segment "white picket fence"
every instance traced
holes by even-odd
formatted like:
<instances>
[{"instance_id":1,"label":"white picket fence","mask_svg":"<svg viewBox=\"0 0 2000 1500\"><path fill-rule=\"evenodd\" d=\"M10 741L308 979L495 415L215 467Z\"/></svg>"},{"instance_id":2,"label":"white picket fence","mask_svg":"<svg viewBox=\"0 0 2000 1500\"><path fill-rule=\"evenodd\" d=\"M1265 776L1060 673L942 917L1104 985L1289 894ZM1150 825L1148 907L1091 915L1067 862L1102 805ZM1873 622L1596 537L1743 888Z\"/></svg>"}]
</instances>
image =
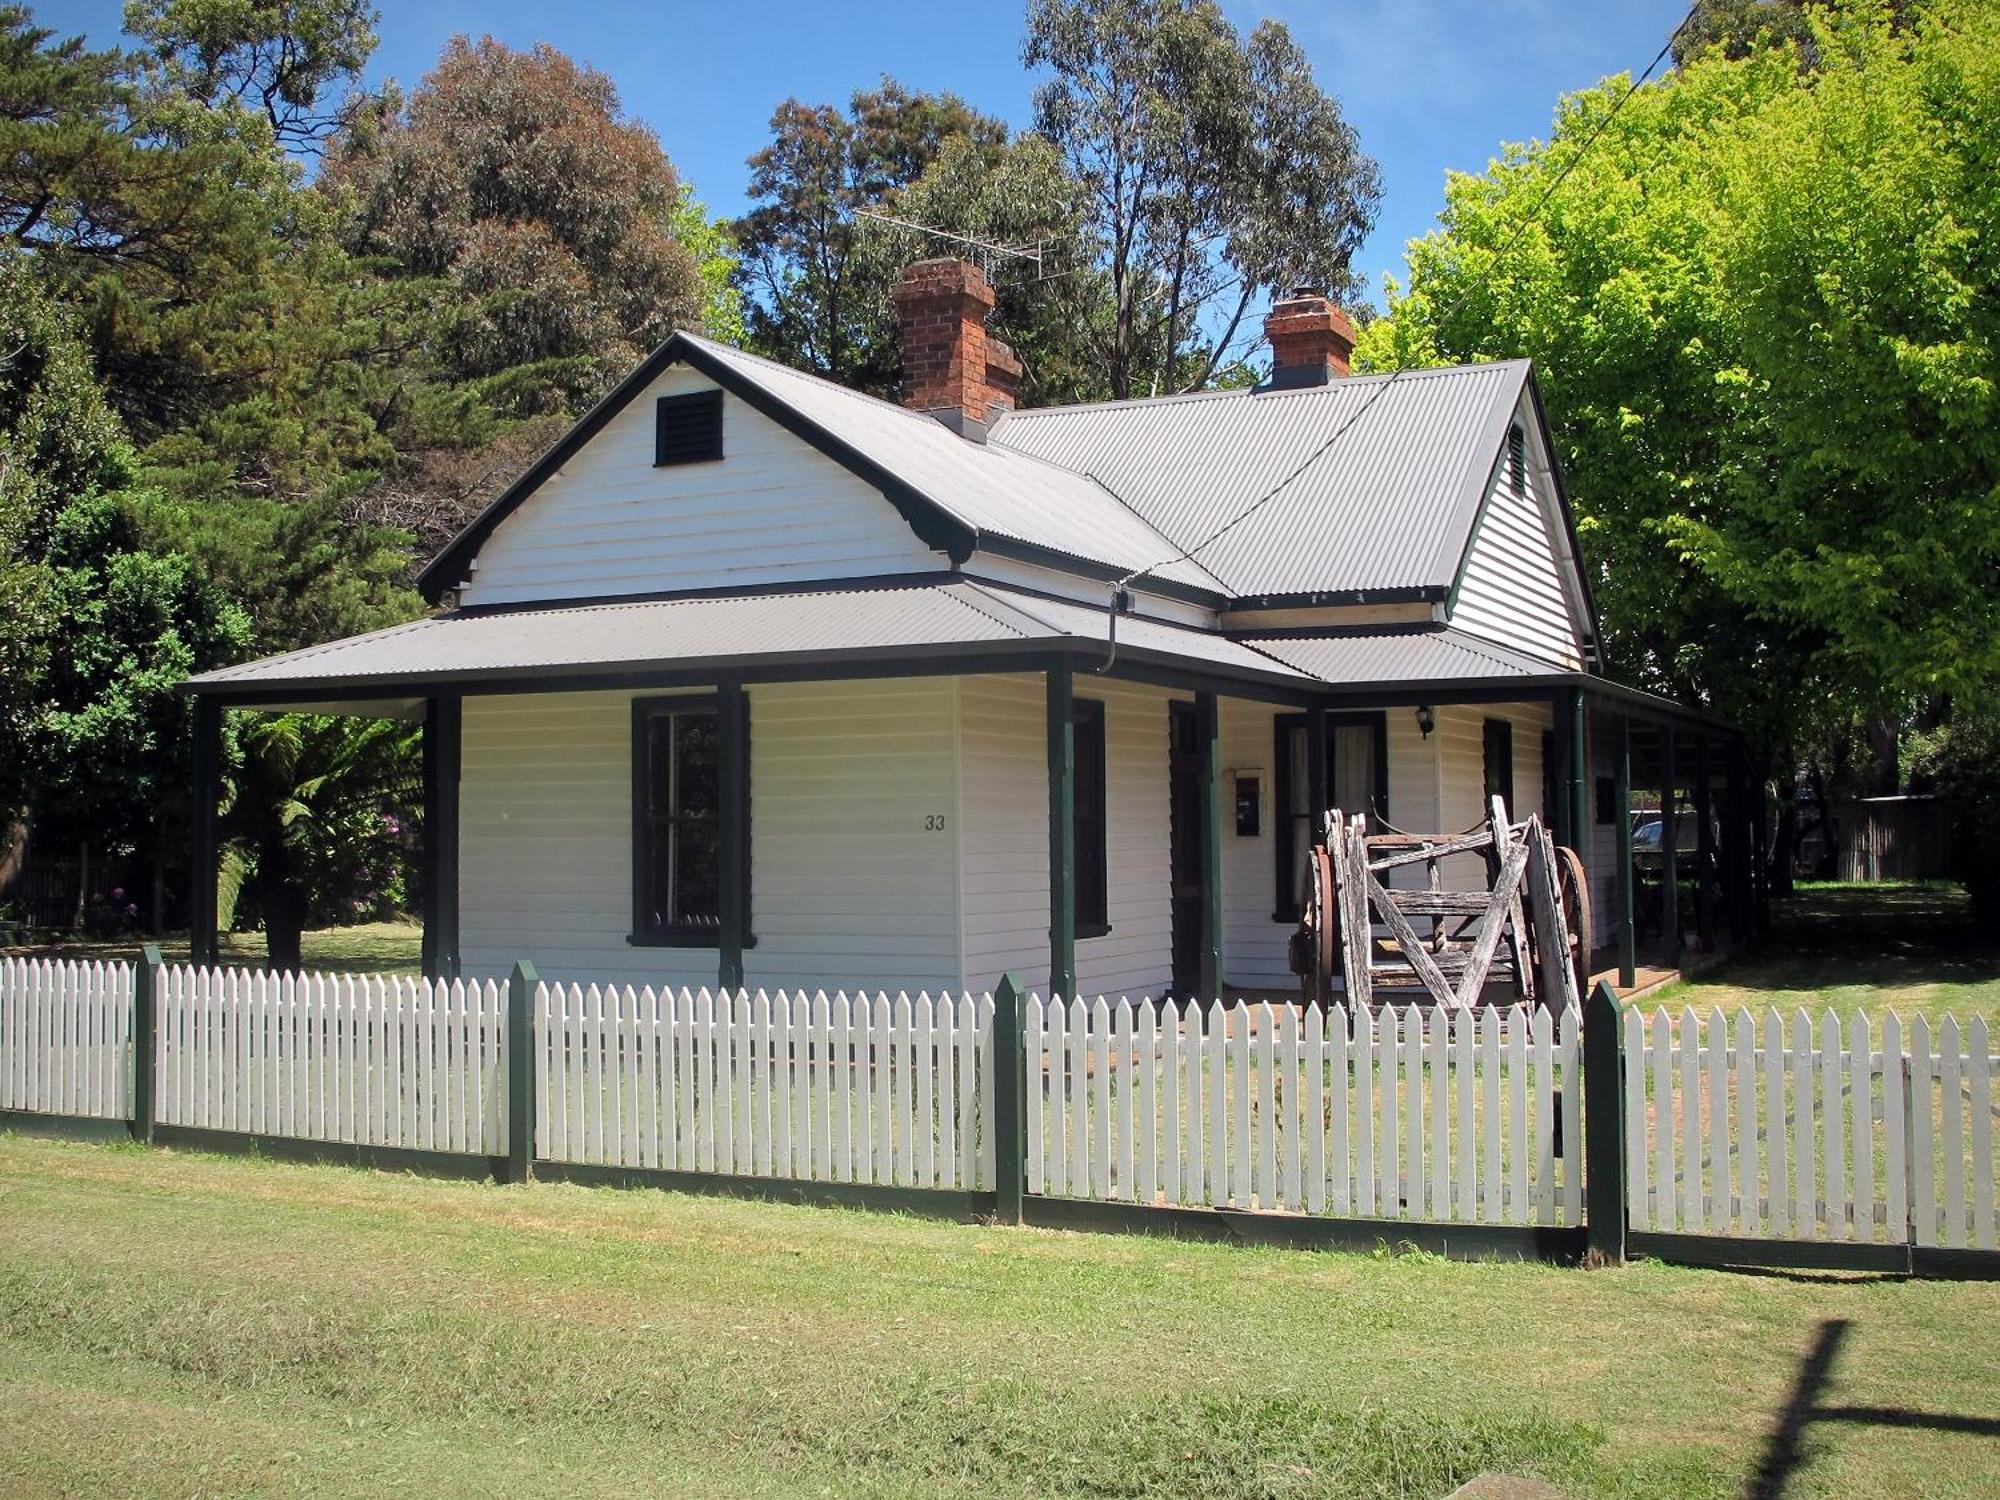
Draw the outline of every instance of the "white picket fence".
<instances>
[{"instance_id":1,"label":"white picket fence","mask_svg":"<svg viewBox=\"0 0 2000 1500\"><path fill-rule=\"evenodd\" d=\"M1027 1174L1030 1193L1104 1200L1451 1222L1578 1225L1583 1214L1579 1015L1508 1009L1362 1012L1352 1029L1347 1011L1264 1004L1232 1008L1147 1000L1136 1002L1030 1000L1025 1021Z\"/></svg>"},{"instance_id":2,"label":"white picket fence","mask_svg":"<svg viewBox=\"0 0 2000 1500\"><path fill-rule=\"evenodd\" d=\"M280 975L268 972L169 966L162 969L156 999L156 1120L162 1124L383 1147L494 1155L506 1151L505 986L494 982L343 975Z\"/></svg>"},{"instance_id":3,"label":"white picket fence","mask_svg":"<svg viewBox=\"0 0 2000 1500\"><path fill-rule=\"evenodd\" d=\"M538 1155L552 1161L903 1187L982 1189L992 1186L992 997L698 992L543 983L536 992Z\"/></svg>"},{"instance_id":4,"label":"white picket fence","mask_svg":"<svg viewBox=\"0 0 2000 1500\"><path fill-rule=\"evenodd\" d=\"M130 964L0 958L0 1108L76 1117L130 1119L132 1110L132 1072L130 1054L133 976Z\"/></svg>"},{"instance_id":5,"label":"white picket fence","mask_svg":"<svg viewBox=\"0 0 2000 1500\"><path fill-rule=\"evenodd\" d=\"M1991 1249L1995 1247L1994 1073L1987 1022L1977 1016L1964 1029L1950 1016L1935 1028L1921 1015L1905 1026L1893 1013L1874 1023L1859 1013L1844 1023L1836 1013L1779 1015L1669 1013L1661 1008L1647 1017L1634 1010L1624 1014L1629 1221L1633 1229Z\"/></svg>"}]
</instances>

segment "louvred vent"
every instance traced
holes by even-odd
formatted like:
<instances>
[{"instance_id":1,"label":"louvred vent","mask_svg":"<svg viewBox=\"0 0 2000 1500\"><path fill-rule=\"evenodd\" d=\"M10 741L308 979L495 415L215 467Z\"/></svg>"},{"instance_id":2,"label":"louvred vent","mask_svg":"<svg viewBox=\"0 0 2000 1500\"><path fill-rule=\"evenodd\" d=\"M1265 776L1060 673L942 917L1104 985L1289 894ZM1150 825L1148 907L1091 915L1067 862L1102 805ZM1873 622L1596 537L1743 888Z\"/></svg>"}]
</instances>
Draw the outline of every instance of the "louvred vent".
<instances>
[{"instance_id":1,"label":"louvred vent","mask_svg":"<svg viewBox=\"0 0 2000 1500\"><path fill-rule=\"evenodd\" d=\"M659 398L656 409L656 466L715 461L722 459L723 392L714 390L685 395Z\"/></svg>"}]
</instances>

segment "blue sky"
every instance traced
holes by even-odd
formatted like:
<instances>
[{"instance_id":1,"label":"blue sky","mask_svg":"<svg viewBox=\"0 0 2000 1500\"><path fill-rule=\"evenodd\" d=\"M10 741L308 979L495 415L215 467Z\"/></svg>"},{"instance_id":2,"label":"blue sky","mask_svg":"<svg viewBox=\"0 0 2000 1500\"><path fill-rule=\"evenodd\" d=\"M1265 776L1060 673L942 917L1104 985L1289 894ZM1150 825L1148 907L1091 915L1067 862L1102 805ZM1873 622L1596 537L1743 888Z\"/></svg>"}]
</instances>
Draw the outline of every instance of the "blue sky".
<instances>
[{"instance_id":1,"label":"blue sky","mask_svg":"<svg viewBox=\"0 0 2000 1500\"><path fill-rule=\"evenodd\" d=\"M772 106L793 93L811 102L837 101L886 72L915 88L950 90L1020 126L1030 123L1033 80L1018 62L1024 3L1006 0L971 6L891 0L862 5L772 0L654 0L645 4L550 3L538 0L382 0L381 42L370 75L415 83L453 33L492 33L515 47L545 40L613 77L629 114L647 122L714 212L740 212L747 156L764 142ZM1649 62L1686 7L1680 0L1224 0L1233 20L1244 30L1266 15L1285 21L1310 57L1320 83L1340 99L1364 146L1381 163L1385 194L1378 225L1360 260L1372 286L1402 265L1402 244L1430 227L1441 201L1445 169L1480 170L1503 142L1544 134L1559 94ZM119 30L120 0L44 0L36 9L42 24L109 43Z\"/></svg>"}]
</instances>

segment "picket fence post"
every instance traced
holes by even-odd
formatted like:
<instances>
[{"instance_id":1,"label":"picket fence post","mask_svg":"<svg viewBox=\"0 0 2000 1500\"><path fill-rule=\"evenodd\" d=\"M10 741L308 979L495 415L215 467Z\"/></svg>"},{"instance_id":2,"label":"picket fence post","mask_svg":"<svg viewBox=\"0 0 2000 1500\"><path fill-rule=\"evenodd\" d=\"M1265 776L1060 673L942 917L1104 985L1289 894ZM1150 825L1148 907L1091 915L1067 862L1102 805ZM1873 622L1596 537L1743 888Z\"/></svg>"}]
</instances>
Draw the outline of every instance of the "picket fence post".
<instances>
[{"instance_id":1,"label":"picket fence post","mask_svg":"<svg viewBox=\"0 0 2000 1500\"><path fill-rule=\"evenodd\" d=\"M995 990L992 1035L994 1161L997 1223L1018 1226L1024 1222L1023 1193L1027 1142L1024 1133L1026 1087L1023 1018L1027 997L1024 988L1012 973L1004 974Z\"/></svg>"},{"instance_id":2,"label":"picket fence post","mask_svg":"<svg viewBox=\"0 0 2000 1500\"><path fill-rule=\"evenodd\" d=\"M509 978L506 1017L508 1122L505 1182L522 1185L529 1181L534 1149L535 1091L535 1059L533 1045L533 1012L539 977L532 962L523 959L515 964Z\"/></svg>"},{"instance_id":3,"label":"picket fence post","mask_svg":"<svg viewBox=\"0 0 2000 1500\"><path fill-rule=\"evenodd\" d=\"M1595 1259L1617 1265L1625 1260L1627 1222L1626 1135L1622 1073L1622 1008L1610 983L1602 981L1586 1000L1583 1029L1586 1231L1587 1248Z\"/></svg>"},{"instance_id":4,"label":"picket fence post","mask_svg":"<svg viewBox=\"0 0 2000 1500\"><path fill-rule=\"evenodd\" d=\"M132 1106L130 1133L135 1141L149 1144L153 1141L155 1120L157 1005L158 981L163 961L161 950L155 943L143 945L140 961L133 968L133 1006L131 1032Z\"/></svg>"}]
</instances>

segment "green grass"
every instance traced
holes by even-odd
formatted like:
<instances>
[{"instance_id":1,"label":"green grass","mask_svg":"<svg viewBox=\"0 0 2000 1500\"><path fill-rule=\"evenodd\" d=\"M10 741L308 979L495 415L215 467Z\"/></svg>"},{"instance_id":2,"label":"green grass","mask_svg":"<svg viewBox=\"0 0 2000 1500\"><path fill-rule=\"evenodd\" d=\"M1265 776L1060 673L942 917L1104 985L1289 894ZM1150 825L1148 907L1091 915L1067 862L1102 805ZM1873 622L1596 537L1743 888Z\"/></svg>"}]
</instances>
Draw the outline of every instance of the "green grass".
<instances>
[{"instance_id":1,"label":"green grass","mask_svg":"<svg viewBox=\"0 0 2000 1500\"><path fill-rule=\"evenodd\" d=\"M1639 1002L1648 1010L1659 1004L1697 1009L1777 1006L1785 1014L1800 1006L1812 1013L1830 1005L1847 1015L1858 1009L1878 1017L1893 1009L1906 1021L1919 1012L1936 1021L1951 1013L1963 1024L1976 1014L1986 1016L1989 1027L2000 1026L2000 934L1981 934L1973 927L1962 888L1942 883L1847 885L1806 883L1789 899L1774 905L1772 934L1754 952L1727 960Z\"/></svg>"},{"instance_id":2,"label":"green grass","mask_svg":"<svg viewBox=\"0 0 2000 1500\"><path fill-rule=\"evenodd\" d=\"M1439 1496L1484 1468L1538 1474L1572 1495L1719 1497L1740 1494L1826 1320L1853 1325L1823 1403L1914 1412L1905 1422L1816 1421L1785 1495L1992 1495L2000 1443L1925 1418L1990 1418L2000 1371L2000 1286L1685 1271L1650 1265L1584 1273L1532 1264L1461 1265L1419 1255L1311 1254L947 1225L873 1215L556 1186L514 1189L0 1136L0 1494L419 1494Z\"/></svg>"},{"instance_id":3,"label":"green grass","mask_svg":"<svg viewBox=\"0 0 2000 1500\"><path fill-rule=\"evenodd\" d=\"M302 956L307 970L352 973L416 973L420 970L422 929L418 922L388 921L308 931L302 936ZM145 938L104 941L75 940L27 947L0 948L0 954L83 959L136 959ZM232 967L260 968L265 964L266 952L262 933L224 933L221 945L221 962ZM165 960L183 964L189 957L188 935L181 931L158 940Z\"/></svg>"}]
</instances>

